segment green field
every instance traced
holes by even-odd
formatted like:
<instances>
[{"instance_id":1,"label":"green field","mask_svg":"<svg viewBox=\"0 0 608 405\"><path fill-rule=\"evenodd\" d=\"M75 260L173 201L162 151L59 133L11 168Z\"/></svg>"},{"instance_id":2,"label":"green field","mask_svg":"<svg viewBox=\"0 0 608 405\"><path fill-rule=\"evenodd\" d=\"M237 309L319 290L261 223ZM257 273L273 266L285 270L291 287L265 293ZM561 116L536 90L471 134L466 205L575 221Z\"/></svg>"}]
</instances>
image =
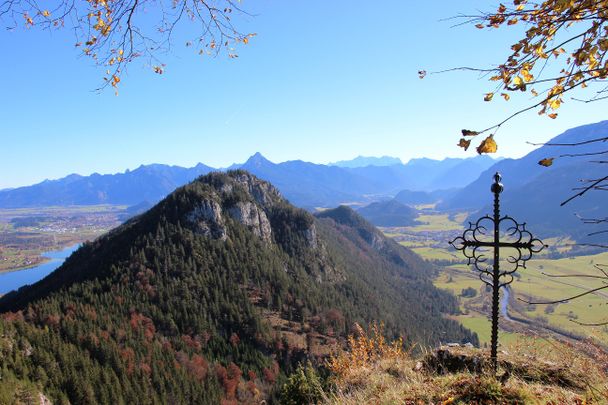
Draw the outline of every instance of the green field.
<instances>
[{"instance_id":1,"label":"green field","mask_svg":"<svg viewBox=\"0 0 608 405\"><path fill-rule=\"evenodd\" d=\"M565 331L584 336L590 336L604 343L608 343L608 327L604 326L597 327L580 325L575 322L590 323L599 323L608 320L608 289L581 297L566 303L551 305L529 305L522 301L546 302L565 299L603 285L602 280L585 277L569 277L578 274L603 275L594 265L608 263L608 252L592 255L549 259L547 249L528 262L527 269L518 269L518 276L511 285L514 300L509 308L509 313L531 320L538 325L547 324ZM402 245L410 248L428 261L440 263L441 270L434 283L439 288L450 290L458 297L463 314L456 317L462 324L478 334L481 342L488 342L490 327L479 297L484 293L482 284L473 268L466 265L466 258L449 246L447 242L466 227L458 222L464 220L469 214L463 213L451 216L427 210L417 219L422 223L418 226L403 228L386 228L386 235L394 238ZM567 238L552 238L544 241L555 251L565 255L569 252L574 241ZM478 299L460 297L461 290L471 287L478 291ZM519 335L502 331L501 342L505 344L517 339Z\"/></svg>"},{"instance_id":2,"label":"green field","mask_svg":"<svg viewBox=\"0 0 608 405\"><path fill-rule=\"evenodd\" d=\"M97 205L93 206L55 207L20 208L16 209L0 209L0 272L9 271L31 267L40 264L46 260L41 254L48 251L57 250L95 238L105 232L120 224L126 207L109 205Z\"/></svg>"}]
</instances>

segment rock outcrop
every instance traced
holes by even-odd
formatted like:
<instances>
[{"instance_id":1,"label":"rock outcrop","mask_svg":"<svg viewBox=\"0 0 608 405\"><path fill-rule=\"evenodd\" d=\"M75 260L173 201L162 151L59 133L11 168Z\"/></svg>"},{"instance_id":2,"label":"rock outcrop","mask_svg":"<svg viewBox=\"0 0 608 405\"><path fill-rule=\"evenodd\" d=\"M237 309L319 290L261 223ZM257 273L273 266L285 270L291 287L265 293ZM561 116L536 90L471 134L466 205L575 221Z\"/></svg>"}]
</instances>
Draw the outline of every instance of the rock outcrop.
<instances>
[{"instance_id":1,"label":"rock outcrop","mask_svg":"<svg viewBox=\"0 0 608 405\"><path fill-rule=\"evenodd\" d=\"M187 221L193 225L196 233L215 239L227 240L227 235L226 228L222 216L222 207L217 201L211 200L203 200L189 213L186 216Z\"/></svg>"},{"instance_id":2,"label":"rock outcrop","mask_svg":"<svg viewBox=\"0 0 608 405\"><path fill-rule=\"evenodd\" d=\"M272 231L271 226L265 211L252 202L239 202L227 209L228 214L234 219L247 227L257 236L267 242L272 241Z\"/></svg>"},{"instance_id":3,"label":"rock outcrop","mask_svg":"<svg viewBox=\"0 0 608 405\"><path fill-rule=\"evenodd\" d=\"M201 201L186 215L186 221L193 226L194 231L199 234L213 239L226 240L228 236L226 220L227 216L248 228L252 233L268 243L272 242L272 228L268 216L273 206L280 201L284 201L277 189L268 183L260 180L248 173L237 171L229 177L219 173L214 177L215 186L213 191L209 190L209 198ZM316 234L313 229L308 238L313 246Z\"/></svg>"}]
</instances>

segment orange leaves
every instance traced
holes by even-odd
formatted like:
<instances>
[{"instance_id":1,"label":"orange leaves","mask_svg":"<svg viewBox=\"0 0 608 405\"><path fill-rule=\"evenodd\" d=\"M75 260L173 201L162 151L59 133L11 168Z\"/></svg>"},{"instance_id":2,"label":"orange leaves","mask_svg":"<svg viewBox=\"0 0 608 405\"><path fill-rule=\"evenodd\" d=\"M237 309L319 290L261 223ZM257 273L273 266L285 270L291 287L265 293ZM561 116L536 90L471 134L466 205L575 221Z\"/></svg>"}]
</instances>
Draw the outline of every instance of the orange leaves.
<instances>
[{"instance_id":1,"label":"orange leaves","mask_svg":"<svg viewBox=\"0 0 608 405\"><path fill-rule=\"evenodd\" d=\"M462 137L457 145L457 146L461 147L466 151L467 151L471 143L471 140L468 140Z\"/></svg>"},{"instance_id":2,"label":"orange leaves","mask_svg":"<svg viewBox=\"0 0 608 405\"><path fill-rule=\"evenodd\" d=\"M561 105L561 99L558 97L557 97L547 100L548 107L554 110L558 109Z\"/></svg>"},{"instance_id":3,"label":"orange leaves","mask_svg":"<svg viewBox=\"0 0 608 405\"><path fill-rule=\"evenodd\" d=\"M496 153L497 149L497 143L493 140L493 135L489 135L486 139L483 140L481 144L477 147L477 150L478 154Z\"/></svg>"},{"instance_id":4,"label":"orange leaves","mask_svg":"<svg viewBox=\"0 0 608 405\"><path fill-rule=\"evenodd\" d=\"M120 81L120 78L118 76L114 75L112 75L111 85L114 87L118 87L117 86Z\"/></svg>"},{"instance_id":5,"label":"orange leaves","mask_svg":"<svg viewBox=\"0 0 608 405\"><path fill-rule=\"evenodd\" d=\"M524 82L528 83L531 82L534 78L534 77L529 71L527 68L523 68L520 70L520 74L523 78Z\"/></svg>"},{"instance_id":6,"label":"orange leaves","mask_svg":"<svg viewBox=\"0 0 608 405\"><path fill-rule=\"evenodd\" d=\"M542 166L547 167L551 166L553 164L554 158L544 158L537 163Z\"/></svg>"},{"instance_id":7,"label":"orange leaves","mask_svg":"<svg viewBox=\"0 0 608 405\"><path fill-rule=\"evenodd\" d=\"M252 44L255 33L239 32L240 25L234 15L246 14L246 11L235 7L236 2L229 0L221 0L213 1L207 12L199 12L206 8L207 2L199 3L180 2L176 0L169 0L154 4L142 1L106 0L84 0L76 2L33 2L7 1L4 13L15 21L10 24L26 29L36 26L48 30L55 28L66 28L76 37L68 45L75 43L82 55L91 58L95 65L102 68L101 73L106 72L109 67L115 74L105 73L100 77L104 82L97 90L118 86L120 77L125 78L119 72L135 60L143 60L144 68L149 68L148 63L152 61L152 69L157 74L164 74L164 67L160 60L160 54L171 48L178 36L170 33L185 31L181 28L189 19L195 28L188 31L191 36L186 44L202 54L221 54L233 59L238 57L236 47ZM118 49L122 49L117 55Z\"/></svg>"},{"instance_id":8,"label":"orange leaves","mask_svg":"<svg viewBox=\"0 0 608 405\"><path fill-rule=\"evenodd\" d=\"M539 58L543 59L547 59L548 57L549 56L545 53L545 49L544 45L540 45L535 48L535 53Z\"/></svg>"},{"instance_id":9,"label":"orange leaves","mask_svg":"<svg viewBox=\"0 0 608 405\"><path fill-rule=\"evenodd\" d=\"M462 136L468 137L466 136L473 136L473 137L478 135L479 133L479 132L466 129L463 129L461 130Z\"/></svg>"},{"instance_id":10,"label":"orange leaves","mask_svg":"<svg viewBox=\"0 0 608 405\"><path fill-rule=\"evenodd\" d=\"M331 357L327 363L328 367L339 379L351 372L359 368L366 367L378 361L383 360L394 361L407 355L403 348L403 340L400 338L390 343L387 342L384 336L383 324L372 323L371 328L371 333L367 333L357 323L355 326L357 336L349 335L348 342L348 351L340 353Z\"/></svg>"},{"instance_id":11,"label":"orange leaves","mask_svg":"<svg viewBox=\"0 0 608 405\"><path fill-rule=\"evenodd\" d=\"M482 141L476 149L479 154L495 153L497 150L497 144L494 139L492 133ZM467 151L471 144L472 140L463 137L474 137L480 134L480 132L463 129L461 132L463 136L459 141L457 145Z\"/></svg>"},{"instance_id":12,"label":"orange leaves","mask_svg":"<svg viewBox=\"0 0 608 405\"><path fill-rule=\"evenodd\" d=\"M484 101L491 101L498 93L505 101L509 101L514 92L530 93L534 97L542 97L532 102L530 108L524 107L509 116L508 120L522 112L538 106L539 113L553 119L558 117L557 111L565 101L564 94L573 90L592 88L587 86L608 79L608 14L606 10L608 4L605 0L584 2L573 0L547 0L540 2L529 2L525 0L514 0L500 5L493 12L481 13L473 19L475 28L507 28L524 22L523 32L510 48L511 54L495 68L488 71L488 78L496 87L493 91L483 94ZM477 149L479 153L493 153L497 150L495 140L490 136L483 141ZM582 101L590 101L601 100L603 91L597 91ZM465 137L459 141L458 146L466 149L470 147L470 143ZM500 127L502 123L491 128Z\"/></svg>"},{"instance_id":13,"label":"orange leaves","mask_svg":"<svg viewBox=\"0 0 608 405\"><path fill-rule=\"evenodd\" d=\"M24 13L23 16L23 17L25 21L26 26L32 26L34 25L34 21L33 20L29 15L28 13Z\"/></svg>"},{"instance_id":14,"label":"orange leaves","mask_svg":"<svg viewBox=\"0 0 608 405\"><path fill-rule=\"evenodd\" d=\"M519 90L525 92L526 90L526 85L524 81L521 76L517 76L513 78L512 83L514 87L513 89L515 90Z\"/></svg>"}]
</instances>

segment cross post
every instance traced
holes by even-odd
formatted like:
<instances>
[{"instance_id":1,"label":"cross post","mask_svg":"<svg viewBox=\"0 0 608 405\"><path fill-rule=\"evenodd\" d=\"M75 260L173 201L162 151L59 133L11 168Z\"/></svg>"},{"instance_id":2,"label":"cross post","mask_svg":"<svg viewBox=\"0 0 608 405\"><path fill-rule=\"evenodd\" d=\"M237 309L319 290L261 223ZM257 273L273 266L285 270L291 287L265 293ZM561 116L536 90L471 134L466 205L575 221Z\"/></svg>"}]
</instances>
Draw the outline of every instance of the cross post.
<instances>
[{"instance_id":1,"label":"cross post","mask_svg":"<svg viewBox=\"0 0 608 405\"><path fill-rule=\"evenodd\" d=\"M491 191L494 195L493 216L483 216L474 224L469 221L469 228L460 236L449 242L455 248L461 251L468 260L468 265L473 264L475 269L479 274L481 281L492 288L491 363L495 375L498 368L497 356L500 288L509 285L514 279L513 275L519 267L526 268L526 261L530 259L533 253L538 253L546 246L526 229L526 223L520 224L509 216L500 217L500 202L499 197L505 187L500 183L501 175L497 172L494 176L494 182L491 187ZM507 269L500 271L500 257L501 249L511 252L506 255ZM486 253L489 249L493 251L493 265L486 265L487 260ZM503 224L504 237L508 239L507 241L501 240L501 224ZM494 228L492 234L488 233L490 225Z\"/></svg>"}]
</instances>

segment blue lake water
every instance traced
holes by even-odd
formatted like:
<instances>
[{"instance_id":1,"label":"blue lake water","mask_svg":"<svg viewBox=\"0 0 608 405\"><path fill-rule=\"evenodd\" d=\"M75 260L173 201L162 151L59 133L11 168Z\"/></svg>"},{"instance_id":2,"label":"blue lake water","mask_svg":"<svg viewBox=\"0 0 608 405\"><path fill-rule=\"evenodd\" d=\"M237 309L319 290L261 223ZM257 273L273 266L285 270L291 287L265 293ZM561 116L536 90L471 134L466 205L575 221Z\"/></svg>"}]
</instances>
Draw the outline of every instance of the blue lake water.
<instances>
[{"instance_id":1,"label":"blue lake water","mask_svg":"<svg viewBox=\"0 0 608 405\"><path fill-rule=\"evenodd\" d=\"M40 280L57 268L62 264L67 257L79 247L79 245L75 245L64 249L56 251L52 251L44 253L41 255L52 260L50 260L40 265L26 269L3 273L0 273L0 294L4 294L28 284L32 284Z\"/></svg>"}]
</instances>

